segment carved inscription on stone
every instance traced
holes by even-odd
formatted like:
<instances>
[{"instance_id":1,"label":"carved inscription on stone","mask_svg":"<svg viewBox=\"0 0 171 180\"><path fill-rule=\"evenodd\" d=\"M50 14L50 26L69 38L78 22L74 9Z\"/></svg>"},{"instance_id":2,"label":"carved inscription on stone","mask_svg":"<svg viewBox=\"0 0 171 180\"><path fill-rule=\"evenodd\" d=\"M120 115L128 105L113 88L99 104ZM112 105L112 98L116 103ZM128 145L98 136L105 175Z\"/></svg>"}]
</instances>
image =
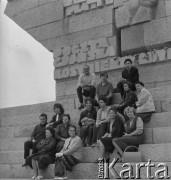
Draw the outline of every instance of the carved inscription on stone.
<instances>
[{"instance_id":1,"label":"carved inscription on stone","mask_svg":"<svg viewBox=\"0 0 171 180\"><path fill-rule=\"evenodd\" d=\"M133 62L134 64L139 65L151 63L156 63L161 61L170 60L171 54L171 48L166 47L160 50L155 50L145 53L136 54L132 56L118 57L115 56L115 51L114 47L109 45L107 39L103 38L105 39L94 40L94 41L85 42L81 44L54 50L54 64L55 68L54 73L54 79L56 80L68 78L77 76L82 73L83 65L87 63L90 67L91 72L95 72L95 73L99 72L112 70L122 68L124 67L124 61L126 58L130 58Z\"/></svg>"},{"instance_id":2,"label":"carved inscription on stone","mask_svg":"<svg viewBox=\"0 0 171 180\"><path fill-rule=\"evenodd\" d=\"M65 9L65 16L71 16L71 15L80 13L94 9L103 7L107 5L110 5L114 3L114 0L63 0L63 2Z\"/></svg>"}]
</instances>

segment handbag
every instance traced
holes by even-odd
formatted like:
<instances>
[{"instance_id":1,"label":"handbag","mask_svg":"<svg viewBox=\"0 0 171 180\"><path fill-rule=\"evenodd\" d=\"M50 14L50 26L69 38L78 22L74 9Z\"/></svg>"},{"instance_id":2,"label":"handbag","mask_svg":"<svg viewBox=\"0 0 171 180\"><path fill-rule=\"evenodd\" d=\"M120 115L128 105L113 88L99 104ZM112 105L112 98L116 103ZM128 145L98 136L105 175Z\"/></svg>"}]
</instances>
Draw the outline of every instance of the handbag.
<instances>
[{"instance_id":1,"label":"handbag","mask_svg":"<svg viewBox=\"0 0 171 180\"><path fill-rule=\"evenodd\" d=\"M65 174L65 167L63 163L61 158L56 158L54 170L55 176L59 177L63 177Z\"/></svg>"},{"instance_id":2,"label":"handbag","mask_svg":"<svg viewBox=\"0 0 171 180\"><path fill-rule=\"evenodd\" d=\"M122 162L125 163L138 162L142 162L142 157L141 152L139 152L137 147L135 146L128 146L124 151L122 157ZM134 148L138 151L133 151L129 152L128 150L132 148Z\"/></svg>"}]
</instances>

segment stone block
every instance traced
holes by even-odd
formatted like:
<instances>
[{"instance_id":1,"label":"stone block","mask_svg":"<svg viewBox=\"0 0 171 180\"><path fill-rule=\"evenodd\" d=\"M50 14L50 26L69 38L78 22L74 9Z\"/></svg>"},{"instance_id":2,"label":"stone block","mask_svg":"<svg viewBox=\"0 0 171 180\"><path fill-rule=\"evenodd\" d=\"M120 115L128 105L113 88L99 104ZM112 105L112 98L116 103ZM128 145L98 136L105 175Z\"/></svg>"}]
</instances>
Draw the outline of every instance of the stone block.
<instances>
[{"instance_id":1,"label":"stone block","mask_svg":"<svg viewBox=\"0 0 171 180\"><path fill-rule=\"evenodd\" d=\"M69 33L77 32L80 31L97 27L102 26L106 24L111 24L113 21L113 12L112 7L108 6L109 7L105 7L102 9L98 9L95 11L90 12L86 13L76 16L74 16L70 18L69 29Z\"/></svg>"},{"instance_id":2,"label":"stone block","mask_svg":"<svg viewBox=\"0 0 171 180\"><path fill-rule=\"evenodd\" d=\"M112 24L109 24L95 28L82 31L76 32L77 33L72 33L68 35L54 38L45 40L42 40L41 42L49 51L53 51L53 49L54 49L67 46L68 45L79 44L88 40L98 39L104 37L109 37L113 36L113 33L116 34L116 31L113 32L113 26Z\"/></svg>"},{"instance_id":3,"label":"stone block","mask_svg":"<svg viewBox=\"0 0 171 180\"><path fill-rule=\"evenodd\" d=\"M0 151L0 164L22 164L23 160L23 151Z\"/></svg>"},{"instance_id":4,"label":"stone block","mask_svg":"<svg viewBox=\"0 0 171 180\"><path fill-rule=\"evenodd\" d=\"M141 24L137 25L136 25L129 27L128 27L121 29L121 47L122 55L129 54L138 53L144 51L145 51L144 38L144 34L143 25Z\"/></svg>"},{"instance_id":5,"label":"stone block","mask_svg":"<svg viewBox=\"0 0 171 180\"><path fill-rule=\"evenodd\" d=\"M151 128L147 128L145 129L144 130L144 142L142 143L146 144L150 144L151 143L152 145L153 141L153 129Z\"/></svg>"},{"instance_id":6,"label":"stone block","mask_svg":"<svg viewBox=\"0 0 171 180\"><path fill-rule=\"evenodd\" d=\"M144 127L146 128L150 128L165 127L170 127L171 125L171 120L170 122L171 116L171 112L163 112L161 113L154 113L152 116L150 121L144 124Z\"/></svg>"},{"instance_id":7,"label":"stone block","mask_svg":"<svg viewBox=\"0 0 171 180\"><path fill-rule=\"evenodd\" d=\"M171 90L171 86L163 86L165 87L161 87L151 88L150 91L151 92L153 97L155 100L164 99L170 99L171 97L171 92L170 94Z\"/></svg>"},{"instance_id":8,"label":"stone block","mask_svg":"<svg viewBox=\"0 0 171 180\"><path fill-rule=\"evenodd\" d=\"M127 9L123 6L121 6L121 7L115 10L115 15L116 23L116 27L119 28L124 27L129 25L129 13Z\"/></svg>"},{"instance_id":9,"label":"stone block","mask_svg":"<svg viewBox=\"0 0 171 180\"><path fill-rule=\"evenodd\" d=\"M0 152L12 152L19 151L18 154L23 157L23 152L19 152L22 150L24 150L24 142L28 140L28 138L3 138L5 139L1 139L0 144Z\"/></svg>"},{"instance_id":10,"label":"stone block","mask_svg":"<svg viewBox=\"0 0 171 180\"><path fill-rule=\"evenodd\" d=\"M23 164L0 164L0 178L13 178L11 179L15 178L20 179L26 178L30 179L31 178L33 174L33 170L29 167L27 167L21 168L21 165Z\"/></svg>"},{"instance_id":11,"label":"stone block","mask_svg":"<svg viewBox=\"0 0 171 180\"><path fill-rule=\"evenodd\" d=\"M114 8L119 8L117 7L123 6L124 0L114 0Z\"/></svg>"},{"instance_id":12,"label":"stone block","mask_svg":"<svg viewBox=\"0 0 171 180\"><path fill-rule=\"evenodd\" d=\"M114 3L114 0L105 0L105 5L109 5Z\"/></svg>"},{"instance_id":13,"label":"stone block","mask_svg":"<svg viewBox=\"0 0 171 180\"><path fill-rule=\"evenodd\" d=\"M164 143L171 143L171 127L165 127L161 128L162 127L158 128L154 128L153 131L153 143L157 144Z\"/></svg>"},{"instance_id":14,"label":"stone block","mask_svg":"<svg viewBox=\"0 0 171 180\"><path fill-rule=\"evenodd\" d=\"M166 16L171 16L171 10L170 12L171 6L171 1L165 0L165 4L166 12Z\"/></svg>"},{"instance_id":15,"label":"stone block","mask_svg":"<svg viewBox=\"0 0 171 180\"><path fill-rule=\"evenodd\" d=\"M28 127L23 126L20 126L13 129L13 136L14 138L27 137L27 138L30 137L32 132L33 132L34 127L32 124L31 126L26 126Z\"/></svg>"},{"instance_id":16,"label":"stone block","mask_svg":"<svg viewBox=\"0 0 171 180\"><path fill-rule=\"evenodd\" d=\"M12 138L13 136L13 128L9 127L3 128L5 127L1 128L0 129L0 139L8 138ZM1 144L1 139L0 142Z\"/></svg>"},{"instance_id":17,"label":"stone block","mask_svg":"<svg viewBox=\"0 0 171 180\"><path fill-rule=\"evenodd\" d=\"M168 100L163 100L161 101L162 111L165 112L171 112L171 99L166 99Z\"/></svg>"},{"instance_id":18,"label":"stone block","mask_svg":"<svg viewBox=\"0 0 171 180\"><path fill-rule=\"evenodd\" d=\"M165 44L171 41L170 36L171 33L170 32L171 27L170 22L170 18L160 18L162 19L157 19L150 22L148 22L143 24L144 28L144 42L147 49L154 47L153 48L161 47Z\"/></svg>"},{"instance_id":19,"label":"stone block","mask_svg":"<svg viewBox=\"0 0 171 180\"><path fill-rule=\"evenodd\" d=\"M171 144L169 143L165 144L147 144L141 145L139 146L139 150L142 154L143 155L143 159L146 161L148 161L148 159L149 159L154 162L167 162L171 161L171 150L170 152Z\"/></svg>"},{"instance_id":20,"label":"stone block","mask_svg":"<svg viewBox=\"0 0 171 180\"><path fill-rule=\"evenodd\" d=\"M65 32L64 29L65 29L64 25L64 21L62 20L59 21L47 24L34 28L27 30L27 32L37 40L40 41L56 37L60 36L65 35L64 32Z\"/></svg>"},{"instance_id":21,"label":"stone block","mask_svg":"<svg viewBox=\"0 0 171 180\"><path fill-rule=\"evenodd\" d=\"M60 1L56 1L56 2L45 4L47 5L40 6L36 8L30 9L22 12L16 15L13 19L16 23L24 29L26 30L32 28L46 24L52 22L60 20L64 18L63 9L63 3Z\"/></svg>"},{"instance_id":22,"label":"stone block","mask_svg":"<svg viewBox=\"0 0 171 180\"><path fill-rule=\"evenodd\" d=\"M73 0L63 0L64 7L67 7L72 5L73 4Z\"/></svg>"},{"instance_id":23,"label":"stone block","mask_svg":"<svg viewBox=\"0 0 171 180\"><path fill-rule=\"evenodd\" d=\"M166 11L167 7L165 6L167 6L165 1L162 1L158 0L158 4L156 8L155 7L152 13L154 13L152 15L153 17L152 18L158 19L164 17L166 17Z\"/></svg>"}]
</instances>

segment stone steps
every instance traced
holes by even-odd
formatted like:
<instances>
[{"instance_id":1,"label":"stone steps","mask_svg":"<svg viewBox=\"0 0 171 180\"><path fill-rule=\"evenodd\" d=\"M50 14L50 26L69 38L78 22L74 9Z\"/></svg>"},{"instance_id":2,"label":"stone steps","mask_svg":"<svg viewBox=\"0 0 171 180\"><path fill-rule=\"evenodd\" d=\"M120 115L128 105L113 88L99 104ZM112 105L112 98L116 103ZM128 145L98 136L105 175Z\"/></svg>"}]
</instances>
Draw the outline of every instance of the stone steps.
<instances>
[{"instance_id":1,"label":"stone steps","mask_svg":"<svg viewBox=\"0 0 171 180\"><path fill-rule=\"evenodd\" d=\"M171 143L164 143L160 144L144 144L140 145L139 150L142 154L143 158L143 161L148 161L148 159L150 159L155 162L163 161L166 162L171 162L171 150L170 152L171 147ZM0 151L0 164L22 164L24 160L23 159L23 151L19 150L13 150L9 151ZM82 149L82 158L83 156L82 162L87 163L91 163L96 162L96 161L100 156L98 147L87 147ZM110 156L112 157L116 155L115 150L114 153Z\"/></svg>"},{"instance_id":2,"label":"stone steps","mask_svg":"<svg viewBox=\"0 0 171 180\"><path fill-rule=\"evenodd\" d=\"M99 179L98 176L99 175L98 173L99 167L97 163L79 163L79 164L73 167L73 171L72 172L68 172L68 179ZM32 170L28 167L21 168L21 164L15 164L11 165L0 165L0 178L12 178L21 179L26 178L30 179L31 178L33 174L33 170ZM53 179L54 177L54 164L50 164L52 165L49 165L48 169L44 171L44 177L48 179ZM162 165L162 168L156 167L162 162L152 162L154 161L150 162L153 163L155 167L151 167L151 175L154 176L155 176L155 172L160 169L160 171L163 167ZM119 175L122 170L128 169L128 166L122 167L123 163L119 163L114 166L114 168ZM140 175L141 179L149 179L147 175L147 167L142 167L140 170ZM171 163L169 162L163 162L161 163L165 163L168 168L168 176L171 176ZM135 168L136 164L134 163L130 163L130 167L131 165L133 168L133 175L136 176L136 170ZM110 179L116 179L116 176L111 174L111 171L109 174ZM144 162L145 164L148 162ZM157 179L156 177L153 179ZM125 177L127 174L126 172Z\"/></svg>"},{"instance_id":3,"label":"stone steps","mask_svg":"<svg viewBox=\"0 0 171 180\"><path fill-rule=\"evenodd\" d=\"M8 108L0 109L0 117L10 117L10 116L14 117L20 115L26 115L38 113L47 112L53 112L53 105L55 102L54 100L54 102L50 102L37 104L22 106L12 107ZM171 86L161 86L163 87L150 88L149 90L151 91L155 101L162 101L167 99L171 99ZM72 109L76 109L78 106L78 99L75 93L70 95L65 95L61 97L57 97L56 102L60 103L63 104L63 105L66 110L67 111L71 110L71 108L72 106ZM117 99L119 98L119 94L114 94L115 97L113 97Z\"/></svg>"},{"instance_id":4,"label":"stone steps","mask_svg":"<svg viewBox=\"0 0 171 180\"><path fill-rule=\"evenodd\" d=\"M171 127L158 127L154 128L145 128L145 137L144 144L153 144L157 143L158 144L167 143L171 143ZM14 138L8 137L10 138L1 138L0 141L0 151L10 151L23 150L24 148L24 142L29 139L27 138L30 136L25 137L26 136L21 137L18 137Z\"/></svg>"}]
</instances>

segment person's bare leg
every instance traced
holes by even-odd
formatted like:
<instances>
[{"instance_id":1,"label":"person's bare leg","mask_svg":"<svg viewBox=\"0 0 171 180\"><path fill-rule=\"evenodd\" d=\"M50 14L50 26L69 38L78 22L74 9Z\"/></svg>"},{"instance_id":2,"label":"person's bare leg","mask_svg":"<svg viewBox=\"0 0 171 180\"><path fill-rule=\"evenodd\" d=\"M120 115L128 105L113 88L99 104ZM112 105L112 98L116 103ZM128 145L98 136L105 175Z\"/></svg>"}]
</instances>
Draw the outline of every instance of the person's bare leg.
<instances>
[{"instance_id":1,"label":"person's bare leg","mask_svg":"<svg viewBox=\"0 0 171 180\"><path fill-rule=\"evenodd\" d=\"M32 165L34 172L35 179L38 175L38 168L37 164L35 160L32 160Z\"/></svg>"}]
</instances>

